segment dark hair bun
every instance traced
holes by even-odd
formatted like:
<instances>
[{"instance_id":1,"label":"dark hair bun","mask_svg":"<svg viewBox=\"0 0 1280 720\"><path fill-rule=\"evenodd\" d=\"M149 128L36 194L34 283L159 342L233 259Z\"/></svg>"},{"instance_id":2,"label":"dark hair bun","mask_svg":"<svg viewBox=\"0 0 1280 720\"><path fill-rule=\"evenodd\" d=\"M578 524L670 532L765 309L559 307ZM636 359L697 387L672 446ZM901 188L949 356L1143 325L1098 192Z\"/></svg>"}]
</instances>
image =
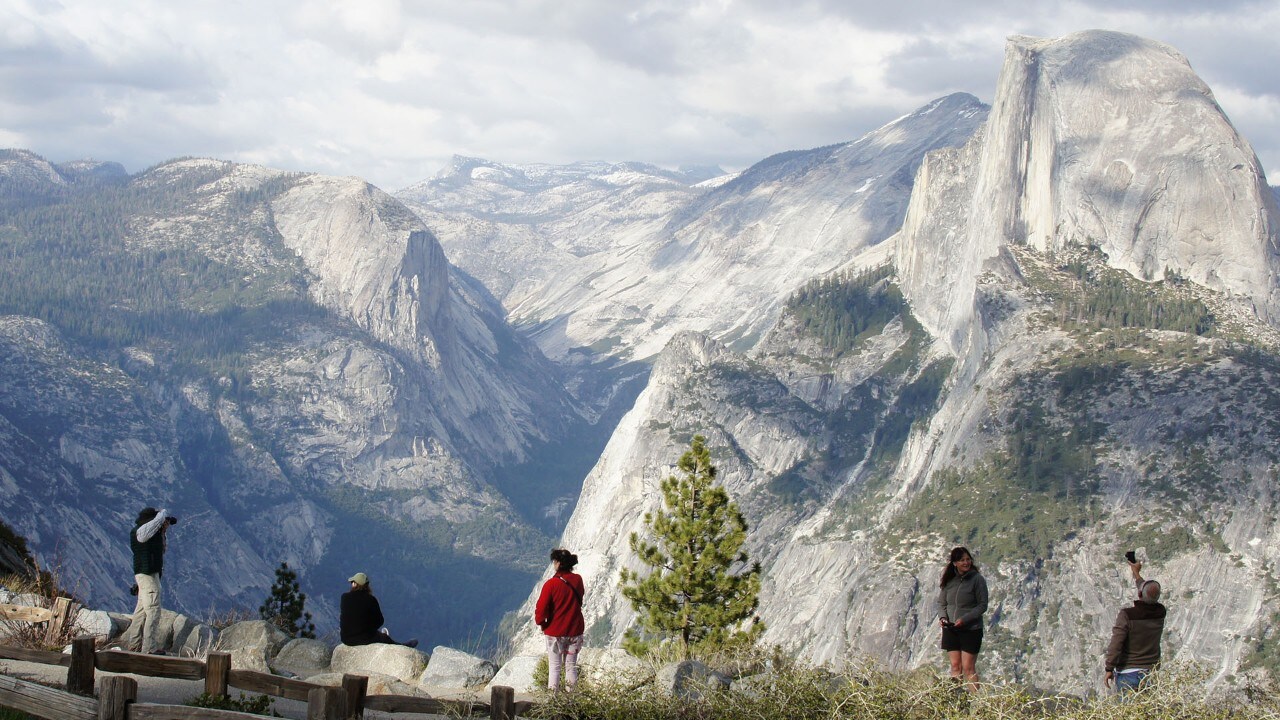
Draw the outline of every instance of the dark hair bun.
<instances>
[{"instance_id":1,"label":"dark hair bun","mask_svg":"<svg viewBox=\"0 0 1280 720\"><path fill-rule=\"evenodd\" d=\"M577 564L578 560L576 555L566 549L560 548L556 548L551 551L550 556L551 560L559 564L561 570L570 570Z\"/></svg>"}]
</instances>

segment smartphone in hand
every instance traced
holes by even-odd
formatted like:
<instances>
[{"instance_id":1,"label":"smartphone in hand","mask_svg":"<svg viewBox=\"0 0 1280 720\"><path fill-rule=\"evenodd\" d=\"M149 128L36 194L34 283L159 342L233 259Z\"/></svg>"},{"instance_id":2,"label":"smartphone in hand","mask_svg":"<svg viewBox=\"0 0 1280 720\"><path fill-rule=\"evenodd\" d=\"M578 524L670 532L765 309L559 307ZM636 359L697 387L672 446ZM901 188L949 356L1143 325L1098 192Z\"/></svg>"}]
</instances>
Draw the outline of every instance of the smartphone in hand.
<instances>
[{"instance_id":1,"label":"smartphone in hand","mask_svg":"<svg viewBox=\"0 0 1280 720\"><path fill-rule=\"evenodd\" d=\"M1137 562L1135 551L1130 550L1125 553L1125 557L1127 561L1131 564L1136 564Z\"/></svg>"}]
</instances>

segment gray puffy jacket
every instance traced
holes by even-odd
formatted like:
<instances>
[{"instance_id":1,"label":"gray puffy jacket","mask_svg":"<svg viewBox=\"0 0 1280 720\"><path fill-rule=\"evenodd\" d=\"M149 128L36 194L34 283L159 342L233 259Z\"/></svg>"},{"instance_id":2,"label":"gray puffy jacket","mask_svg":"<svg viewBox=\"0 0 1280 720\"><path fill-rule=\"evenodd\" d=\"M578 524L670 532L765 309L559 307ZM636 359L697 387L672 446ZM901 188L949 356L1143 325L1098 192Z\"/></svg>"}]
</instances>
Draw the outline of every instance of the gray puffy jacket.
<instances>
[{"instance_id":1,"label":"gray puffy jacket","mask_svg":"<svg viewBox=\"0 0 1280 720\"><path fill-rule=\"evenodd\" d=\"M940 591L937 602L937 610L940 617L948 619L952 622L962 621L962 628L982 628L982 615L987 611L989 596L985 580L977 570L971 570L964 575L951 578Z\"/></svg>"}]
</instances>

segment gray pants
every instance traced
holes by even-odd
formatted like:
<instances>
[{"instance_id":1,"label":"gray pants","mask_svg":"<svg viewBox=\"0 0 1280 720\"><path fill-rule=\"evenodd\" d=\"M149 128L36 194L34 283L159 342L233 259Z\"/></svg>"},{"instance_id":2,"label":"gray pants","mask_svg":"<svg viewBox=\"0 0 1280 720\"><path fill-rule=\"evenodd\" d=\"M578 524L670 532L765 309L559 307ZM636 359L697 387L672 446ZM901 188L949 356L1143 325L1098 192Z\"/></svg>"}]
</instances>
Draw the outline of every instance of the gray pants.
<instances>
[{"instance_id":1,"label":"gray pants","mask_svg":"<svg viewBox=\"0 0 1280 720\"><path fill-rule=\"evenodd\" d=\"M151 653L164 649L157 647L159 622L161 613L161 587L159 575L136 574L134 577L139 589L137 603L131 623L122 640L127 649L136 652Z\"/></svg>"},{"instance_id":2,"label":"gray pants","mask_svg":"<svg viewBox=\"0 0 1280 720\"><path fill-rule=\"evenodd\" d=\"M559 690L561 671L562 667L564 671L566 689L572 690L576 684L579 674L577 662L577 657L583 645L583 635L562 637L546 636L546 642L548 653L548 688L553 691Z\"/></svg>"}]
</instances>

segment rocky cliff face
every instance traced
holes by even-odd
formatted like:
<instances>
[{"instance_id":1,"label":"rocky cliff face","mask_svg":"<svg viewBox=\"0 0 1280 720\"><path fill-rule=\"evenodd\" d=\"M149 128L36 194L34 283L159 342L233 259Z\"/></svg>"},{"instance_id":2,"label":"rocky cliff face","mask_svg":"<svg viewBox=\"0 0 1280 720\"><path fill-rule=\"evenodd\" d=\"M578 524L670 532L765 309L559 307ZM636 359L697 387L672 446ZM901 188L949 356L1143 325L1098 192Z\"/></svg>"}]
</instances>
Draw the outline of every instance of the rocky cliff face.
<instances>
[{"instance_id":1,"label":"rocky cliff face","mask_svg":"<svg viewBox=\"0 0 1280 720\"><path fill-rule=\"evenodd\" d=\"M990 118L983 133L961 150L931 157L901 234L897 262L903 269L903 287L925 326L957 347L972 320L973 278L1002 245L1017 242L1051 252L1072 243L1098 246L1118 266L1147 281L1173 273L1222 292L1247 298L1265 320L1276 321L1278 255L1275 201L1252 149L1230 124L1208 89L1178 52L1166 45L1122 33L1091 31L1052 40L1018 37L1009 40Z\"/></svg>"},{"instance_id":2,"label":"rocky cliff face","mask_svg":"<svg viewBox=\"0 0 1280 720\"><path fill-rule=\"evenodd\" d=\"M203 611L211 607L253 603L257 592L269 586L274 557L263 559L193 486L186 474L174 426L145 387L119 369L94 359L67 342L53 327L29 317L0 317L0 354L3 358L3 416L0 422L0 497L6 522L26 538L45 568L56 571L71 590L83 597L108 600L117 610L126 610L133 569L126 536L139 509L148 505L172 507L188 521L173 532L167 573L170 603Z\"/></svg>"},{"instance_id":3,"label":"rocky cliff face","mask_svg":"<svg viewBox=\"0 0 1280 720\"><path fill-rule=\"evenodd\" d=\"M811 277L835 269L881 242L899 227L917 164L927 150L962 144L985 117L988 108L969 95L953 95L939 100L852 143L774 155L737 176L690 185L683 177L641 167L514 168L472 161L458 162L440 178L408 189L397 195L436 228L449 255L464 269L492 285L518 325L525 328L549 357L564 362L606 359L612 362L653 358L673 335L692 330L751 344L779 314L779 300Z\"/></svg>"},{"instance_id":4,"label":"rocky cliff face","mask_svg":"<svg viewBox=\"0 0 1280 720\"><path fill-rule=\"evenodd\" d=\"M166 601L192 614L232 606L256 608L282 559L299 571L321 627L331 627L344 578L359 568L380 579L388 616L402 634L472 635L524 590L545 538L535 525L563 488L518 482L533 453L562 440L583 424L545 359L506 325L501 308L477 283L451 269L433 235L395 199L361 181L294 174L209 160L175 160L135 177L50 165L28 153L10 152L0 166L6 192L0 235L5 251L3 396L0 402L4 518L99 605L127 609L130 572L125 533L143 505L168 506L185 519L172 534ZM444 600L461 583L468 600L461 605Z\"/></svg>"},{"instance_id":5,"label":"rocky cliff face","mask_svg":"<svg viewBox=\"0 0 1280 720\"><path fill-rule=\"evenodd\" d=\"M676 336L658 358L650 381L588 478L563 540L582 558L591 641L616 643L633 616L616 589L619 568L631 562L625 538L661 500L657 488L694 433L706 434L722 479L753 525L748 548L766 566L761 608L766 638L811 659L838 662L865 653L902 668L941 663L933 604L945 554L955 544L969 545L993 588L982 665L986 678L1011 678L1059 690L1083 691L1100 681L1102 654L1116 610L1132 600L1122 551L1136 548L1167 593L1166 658L1205 664L1222 680L1277 667L1270 648L1280 531L1274 512L1280 428L1274 420L1280 340L1272 324L1275 204L1251 155L1181 58L1165 46L1114 33L1090 32L1055 41L1013 38L989 122L964 146L934 151L923 161L890 265L877 267L849 254L846 273L784 303L779 321L746 350L735 350L699 333ZM844 312L851 318L892 316L859 330L826 319Z\"/></svg>"}]
</instances>

